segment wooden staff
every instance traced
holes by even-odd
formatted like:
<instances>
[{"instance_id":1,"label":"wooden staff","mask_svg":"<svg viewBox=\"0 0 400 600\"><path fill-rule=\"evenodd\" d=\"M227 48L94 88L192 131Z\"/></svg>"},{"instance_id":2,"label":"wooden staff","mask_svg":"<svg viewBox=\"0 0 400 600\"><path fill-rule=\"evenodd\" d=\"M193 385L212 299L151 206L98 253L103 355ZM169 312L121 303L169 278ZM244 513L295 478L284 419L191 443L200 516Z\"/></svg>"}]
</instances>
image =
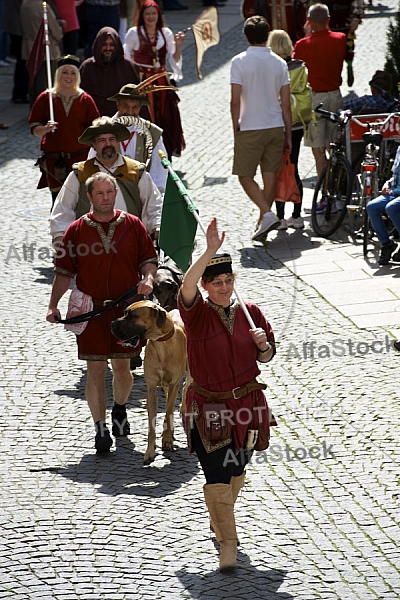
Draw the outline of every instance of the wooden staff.
<instances>
[{"instance_id":1,"label":"wooden staff","mask_svg":"<svg viewBox=\"0 0 400 600\"><path fill-rule=\"evenodd\" d=\"M54 114L53 99L51 91L52 87L51 65L50 50L50 45L48 24L47 3L43 1L44 29L45 61L46 59L47 74L48 90L49 102L50 120L54 122Z\"/></svg>"}]
</instances>

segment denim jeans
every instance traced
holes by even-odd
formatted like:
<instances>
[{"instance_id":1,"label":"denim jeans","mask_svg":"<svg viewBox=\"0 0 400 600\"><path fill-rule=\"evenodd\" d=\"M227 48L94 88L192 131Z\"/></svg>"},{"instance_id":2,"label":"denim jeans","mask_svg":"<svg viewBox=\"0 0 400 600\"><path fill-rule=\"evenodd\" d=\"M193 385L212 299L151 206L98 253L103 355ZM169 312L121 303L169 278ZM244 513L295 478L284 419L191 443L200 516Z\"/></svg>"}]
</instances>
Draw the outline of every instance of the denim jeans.
<instances>
[{"instance_id":1,"label":"denim jeans","mask_svg":"<svg viewBox=\"0 0 400 600\"><path fill-rule=\"evenodd\" d=\"M394 227L400 232L400 197L389 194L383 194L367 204L367 211L372 226L381 244L385 244L389 243L389 233L382 217L384 209L392 222Z\"/></svg>"}]
</instances>

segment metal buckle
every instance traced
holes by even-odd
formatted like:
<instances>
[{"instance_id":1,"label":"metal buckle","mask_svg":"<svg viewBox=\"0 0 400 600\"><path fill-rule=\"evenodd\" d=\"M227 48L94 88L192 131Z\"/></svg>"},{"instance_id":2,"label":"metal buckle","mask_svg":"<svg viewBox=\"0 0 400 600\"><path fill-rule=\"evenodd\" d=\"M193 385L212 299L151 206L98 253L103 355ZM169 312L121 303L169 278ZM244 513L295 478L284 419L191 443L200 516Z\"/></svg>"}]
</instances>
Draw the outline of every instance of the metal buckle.
<instances>
[{"instance_id":1,"label":"metal buckle","mask_svg":"<svg viewBox=\"0 0 400 600\"><path fill-rule=\"evenodd\" d=\"M236 392L241 389L240 386L235 388L231 390L231 392L234 399L240 399L240 397L238 396L236 396Z\"/></svg>"}]
</instances>

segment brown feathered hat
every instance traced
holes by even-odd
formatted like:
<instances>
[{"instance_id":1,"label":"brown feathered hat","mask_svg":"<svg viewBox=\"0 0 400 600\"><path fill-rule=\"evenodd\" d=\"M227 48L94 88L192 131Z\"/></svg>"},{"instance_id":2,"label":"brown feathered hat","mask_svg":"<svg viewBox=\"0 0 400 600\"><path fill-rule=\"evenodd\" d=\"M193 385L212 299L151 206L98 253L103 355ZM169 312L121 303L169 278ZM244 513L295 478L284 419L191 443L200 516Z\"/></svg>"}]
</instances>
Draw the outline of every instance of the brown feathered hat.
<instances>
[{"instance_id":1,"label":"brown feathered hat","mask_svg":"<svg viewBox=\"0 0 400 600\"><path fill-rule=\"evenodd\" d=\"M122 99L127 99L140 101L144 105L149 105L151 102L146 95L159 91L166 90L176 90L177 88L171 85L160 85L152 84L160 78L170 74L166 73L157 73L144 80L138 84L127 84L121 88L118 93L108 98L108 100L115 101Z\"/></svg>"},{"instance_id":2,"label":"brown feathered hat","mask_svg":"<svg viewBox=\"0 0 400 600\"><path fill-rule=\"evenodd\" d=\"M90 146L92 144L93 138L99 135L108 133L116 136L118 142L127 140L130 136L130 132L125 126L120 123L111 121L110 117L101 117L92 121L92 125L86 129L78 139L79 143Z\"/></svg>"}]
</instances>

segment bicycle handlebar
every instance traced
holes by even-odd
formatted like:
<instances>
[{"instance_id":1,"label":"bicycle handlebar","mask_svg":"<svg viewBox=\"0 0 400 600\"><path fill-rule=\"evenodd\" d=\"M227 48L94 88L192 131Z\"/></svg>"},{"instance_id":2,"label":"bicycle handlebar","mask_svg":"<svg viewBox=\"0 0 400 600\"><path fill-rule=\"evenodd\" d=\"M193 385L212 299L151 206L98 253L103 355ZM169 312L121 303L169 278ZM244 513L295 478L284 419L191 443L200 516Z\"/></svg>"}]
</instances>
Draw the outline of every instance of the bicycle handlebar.
<instances>
[{"instance_id":1,"label":"bicycle handlebar","mask_svg":"<svg viewBox=\"0 0 400 600\"><path fill-rule=\"evenodd\" d=\"M384 121L364 122L359 121L355 116L352 116L351 119L353 121L358 125L364 128L368 128L369 129L377 127L382 127L387 124L390 119L395 116L397 116L400 114L397 112L391 112Z\"/></svg>"},{"instance_id":2,"label":"bicycle handlebar","mask_svg":"<svg viewBox=\"0 0 400 600\"><path fill-rule=\"evenodd\" d=\"M334 123L345 125L349 120L352 116L351 110L341 110L336 113L332 112L322 109L323 103L321 103L315 108L315 112L319 113L322 117L327 119Z\"/></svg>"}]
</instances>

